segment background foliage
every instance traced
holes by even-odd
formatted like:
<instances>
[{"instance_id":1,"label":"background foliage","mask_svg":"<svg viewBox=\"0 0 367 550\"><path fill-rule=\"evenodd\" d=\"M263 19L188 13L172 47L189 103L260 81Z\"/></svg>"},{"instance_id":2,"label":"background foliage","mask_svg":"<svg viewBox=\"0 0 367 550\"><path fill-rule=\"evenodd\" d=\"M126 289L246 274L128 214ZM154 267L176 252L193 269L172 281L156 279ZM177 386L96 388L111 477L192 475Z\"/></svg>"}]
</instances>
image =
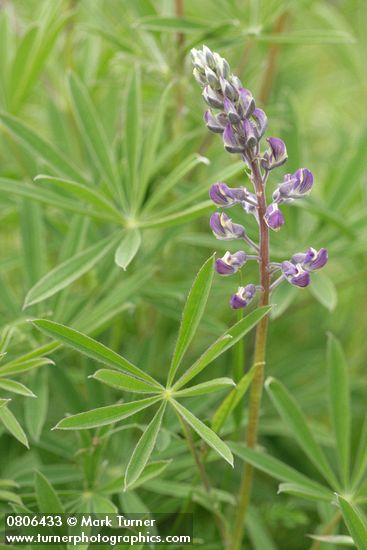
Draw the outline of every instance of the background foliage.
<instances>
[{"instance_id":1,"label":"background foliage","mask_svg":"<svg viewBox=\"0 0 367 550\"><path fill-rule=\"evenodd\" d=\"M166 379L185 297L197 271L214 250L224 250L208 231L208 184L219 179L241 186L245 176L238 162L223 154L221 141L210 137L203 123L200 93L192 78L188 51L204 42L228 59L269 115L271 135L279 135L288 145L287 173L306 165L317 176L313 198L286 213L290 231L272 235L272 248L281 260L311 244L329 247L330 263L306 291L280 287L271 323L268 374L283 382L306 414L312 432L334 462L332 427L325 393L327 384L326 334L329 330L340 339L348 360L352 398L351 413L354 427L351 456L355 455L365 414L366 290L365 240L367 231L366 172L367 123L365 114L367 34L367 4L356 0L245 0L185 0L183 15L173 0L41 0L2 1L0 17L0 145L1 241L0 304L2 319L0 352L7 352L0 375L2 397L12 401L3 403L1 446L1 509L7 511L10 504L38 509L33 472L38 471L38 490L45 475L67 510L110 512L120 507L133 511L194 510L206 548L217 548L215 529L200 490L193 489L194 466L182 440L175 414L168 414L153 455L155 461L174 460L134 491L124 493L121 479L141 430L150 419L142 412L135 419L98 432L65 433L50 430L62 417L120 400L122 394L89 378L99 364L52 342L27 322L34 317L48 318L82 330L128 358L162 383ZM249 548L301 550L311 545L305 534L314 533L334 514L332 506L277 492L277 481L258 471L246 542ZM261 443L268 452L313 479L319 480L317 471L295 443L272 401L266 396L261 423ZM230 284L215 277L206 312L186 359L189 364L236 319L227 306ZM209 468L229 517L241 464L234 471L213 458ZM190 410L209 421L222 398L189 398ZM211 364L210 377L235 376L231 350ZM239 433L247 420L238 413L221 434ZM251 360L252 338L246 342L246 359Z\"/></svg>"}]
</instances>

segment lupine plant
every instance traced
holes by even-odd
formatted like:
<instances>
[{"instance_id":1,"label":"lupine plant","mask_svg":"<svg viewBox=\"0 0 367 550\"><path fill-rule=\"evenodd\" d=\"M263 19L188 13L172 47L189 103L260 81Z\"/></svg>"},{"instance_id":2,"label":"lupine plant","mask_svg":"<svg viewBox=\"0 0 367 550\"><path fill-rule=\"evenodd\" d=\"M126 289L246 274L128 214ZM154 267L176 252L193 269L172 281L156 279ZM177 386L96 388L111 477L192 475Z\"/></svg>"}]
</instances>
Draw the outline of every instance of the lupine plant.
<instances>
[{"instance_id":1,"label":"lupine plant","mask_svg":"<svg viewBox=\"0 0 367 550\"><path fill-rule=\"evenodd\" d=\"M265 112L257 107L252 94L231 71L228 62L218 54L203 46L202 50L191 50L195 77L203 89L203 97L210 110L205 112L204 119L209 130L222 136L225 150L232 154L240 154L248 173L253 189L249 191L246 187L230 188L223 182L215 183L210 189L210 199L223 210L238 205L244 214L254 216L259 226L259 233L257 243L248 235L244 225L233 222L225 212L215 212L210 218L210 226L217 239L228 241L243 241L253 254L241 250L232 254L228 250L223 257L216 260L216 271L223 276L235 274L243 268L248 261L256 261L259 266L259 280L257 285L251 282L240 286L230 299L232 309L245 309L258 293L260 306L269 306L271 292L283 282L302 288L310 284L310 274L324 266L328 260L327 250L310 248L305 252L299 252L283 262L272 262L270 256L269 236L270 230L277 231L286 223L280 206L300 199L311 191L313 184L313 174L307 168L301 168L292 174L286 174L273 192L271 202L267 203L266 186L273 171L287 162L287 152L285 143L278 137L268 137L266 150L262 152L261 145L268 123ZM252 384L246 443L250 449L256 445L266 357L266 346L268 317L264 317L257 329L253 364L255 372ZM241 547L245 516L250 500L252 481L252 465L247 463L244 468L232 548L237 549Z\"/></svg>"}]
</instances>

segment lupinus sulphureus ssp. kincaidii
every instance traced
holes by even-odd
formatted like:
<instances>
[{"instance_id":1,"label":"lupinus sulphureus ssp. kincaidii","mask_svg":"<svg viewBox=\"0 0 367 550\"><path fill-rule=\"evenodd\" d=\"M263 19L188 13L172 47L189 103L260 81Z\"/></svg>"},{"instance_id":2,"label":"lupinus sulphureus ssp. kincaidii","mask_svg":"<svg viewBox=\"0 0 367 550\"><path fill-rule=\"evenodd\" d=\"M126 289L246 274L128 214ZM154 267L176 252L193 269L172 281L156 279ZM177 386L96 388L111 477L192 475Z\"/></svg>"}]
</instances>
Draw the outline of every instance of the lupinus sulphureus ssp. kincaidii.
<instances>
[{"instance_id":1,"label":"lupinus sulphureus ssp. kincaidii","mask_svg":"<svg viewBox=\"0 0 367 550\"><path fill-rule=\"evenodd\" d=\"M289 284L299 287L307 287L311 281L311 273L322 268L328 260L327 250L310 248L304 252L299 252L281 263L271 261L269 250L269 230L278 231L285 223L281 205L299 200L309 193L313 185L313 175L307 168L300 168L292 174L286 174L273 191L271 201L267 201L266 186L269 176L273 170L283 165L287 160L286 146L280 138L269 136L263 152L261 146L268 123L266 113L258 108L250 91L244 87L238 77L232 74L228 62L205 46L201 50L192 49L193 75L203 89L203 97L209 108L203 117L209 130L220 135L226 151L241 156L248 171L253 190L249 190L245 187L231 188L222 182L215 183L209 190L210 198L220 210L211 215L210 225L215 237L221 240L242 240L246 250L233 253L227 251L223 257L216 260L216 271L222 276L229 276L244 268L249 260L259 264L259 280L256 285L252 280L231 295L230 304L233 309L245 308L259 294L259 305L268 305L272 290L280 284ZM246 442L249 447L255 447L257 442L258 422L264 375L268 318L264 317L257 326L254 360L255 373L251 391ZM253 473L252 466L247 463L244 468L231 549L236 550L240 548L243 535L244 520L250 499ZM259 226L259 237L257 243L249 237L244 226L233 222L224 210L238 206L245 215L254 216Z\"/></svg>"}]
</instances>

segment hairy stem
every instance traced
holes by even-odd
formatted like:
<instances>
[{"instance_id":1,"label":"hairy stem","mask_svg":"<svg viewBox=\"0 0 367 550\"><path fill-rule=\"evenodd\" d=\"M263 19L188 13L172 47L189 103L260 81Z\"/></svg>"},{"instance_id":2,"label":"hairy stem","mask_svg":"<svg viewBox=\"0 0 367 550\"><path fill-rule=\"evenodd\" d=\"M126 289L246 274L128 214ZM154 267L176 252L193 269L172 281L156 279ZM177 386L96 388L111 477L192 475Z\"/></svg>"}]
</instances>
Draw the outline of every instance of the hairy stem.
<instances>
[{"instance_id":1,"label":"hairy stem","mask_svg":"<svg viewBox=\"0 0 367 550\"><path fill-rule=\"evenodd\" d=\"M268 315L261 320L257 326L255 343L254 362L255 373L251 388L249 410L249 418L246 437L246 445L250 448L255 448L257 443L259 418L263 388L266 353L266 349L268 322ZM270 285L269 260L269 231L264 219L266 208L266 202L264 184L257 158L251 161L252 178L258 199L260 246L260 261L259 266L262 291L259 306L269 305ZM250 501L253 478L253 466L245 462L243 470L236 517L232 541L231 550L240 550L244 533L245 517Z\"/></svg>"}]
</instances>

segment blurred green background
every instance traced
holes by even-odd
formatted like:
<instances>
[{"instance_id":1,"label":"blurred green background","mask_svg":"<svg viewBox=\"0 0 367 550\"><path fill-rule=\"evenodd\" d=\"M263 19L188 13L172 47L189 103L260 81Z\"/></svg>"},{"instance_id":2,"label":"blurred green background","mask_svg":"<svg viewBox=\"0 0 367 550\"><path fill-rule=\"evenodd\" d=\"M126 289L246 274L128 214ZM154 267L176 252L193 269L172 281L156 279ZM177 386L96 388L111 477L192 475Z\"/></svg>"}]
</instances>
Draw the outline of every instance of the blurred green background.
<instances>
[{"instance_id":1,"label":"blurred green background","mask_svg":"<svg viewBox=\"0 0 367 550\"><path fill-rule=\"evenodd\" d=\"M213 238L207 224L212 209L206 201L209 185L227 173L229 185L248 185L236 158L225 153L220 138L209 135L203 121L204 104L191 73L190 48L206 44L226 58L269 117L269 133L286 141L289 157L283 173L305 166L314 172L315 180L313 195L298 208L285 208L286 226L271 237L273 259L282 260L310 246L329 248L330 261L322 274L315 274L313 286L304 291L282 287L273 298L277 305L269 334L268 372L283 381L306 412L317 435L328 449L330 438L325 395L325 350L327 330L339 336L349 361L352 376L354 435L356 445L365 410L366 298L367 174L366 170L367 130L366 103L367 3L361 0L215 0L69 0L2 0L0 11L0 119L1 235L0 307L2 318L2 347L12 359L46 343L26 322L37 315L82 328L160 379L164 378L176 336L184 298L199 267L212 252L228 249ZM31 508L34 503L32 480L34 467L45 473L68 505L83 509L88 499L83 491L95 483L83 477L79 454L90 452L91 440L50 432L50 428L65 415L109 403L118 396L87 378L96 368L76 354L62 350L52 354L55 365L25 375L24 379L38 396L38 402L14 396L11 407L29 437L32 450L28 451L6 433L2 434L1 476L19 483L18 493ZM71 256L116 233L118 224L83 214L83 200L80 213L71 211L73 199L65 189L54 189L32 179L39 174L72 178L29 138L13 120L32 129L34 133L63 154L88 185L102 188L122 209L126 220L141 221L142 245L126 271L115 265L112 251L59 294L22 311L25 295L42 276ZM331 511L295 497L276 494L277 483L258 473L254 495L254 529L264 522L276 548L302 549L311 546L303 534L313 532ZM235 317L227 302L238 281L216 277L207 312L188 359L194 359ZM271 404L265 399L261 425L261 441L271 453L304 472L317 476L289 437ZM109 460L97 475L107 478L118 475L137 435L133 428L108 439L100 457ZM84 125L69 83L70 73L78 76L99 120L95 129ZM100 143L90 136L101 128L122 195L113 197L105 175ZM182 506L179 498L151 487L137 497L152 509ZM179 450L168 480L186 483L191 475L184 449ZM146 186L139 209L134 202L149 145L154 140L158 143L146 171ZM232 477L213 465L211 477L229 492L237 487L240 468ZM213 375L231 375L233 355L227 354L213 365ZM100 496L96 490L91 508L103 510L122 495ZM191 405L204 418L209 418L217 402L214 398ZM138 173L132 174L131 143L136 144ZM212 531L204 509L196 505L206 530ZM162 456L172 457L171 442L162 442ZM52 189L56 203L47 202L42 189ZM251 337L246 344L246 358L249 365L253 343ZM256 282L256 272L246 270L246 282ZM163 95L165 103L161 119L156 119ZM273 174L268 189L278 182L279 175ZM143 210L154 196L150 213ZM179 431L173 418L170 429Z\"/></svg>"}]
</instances>

